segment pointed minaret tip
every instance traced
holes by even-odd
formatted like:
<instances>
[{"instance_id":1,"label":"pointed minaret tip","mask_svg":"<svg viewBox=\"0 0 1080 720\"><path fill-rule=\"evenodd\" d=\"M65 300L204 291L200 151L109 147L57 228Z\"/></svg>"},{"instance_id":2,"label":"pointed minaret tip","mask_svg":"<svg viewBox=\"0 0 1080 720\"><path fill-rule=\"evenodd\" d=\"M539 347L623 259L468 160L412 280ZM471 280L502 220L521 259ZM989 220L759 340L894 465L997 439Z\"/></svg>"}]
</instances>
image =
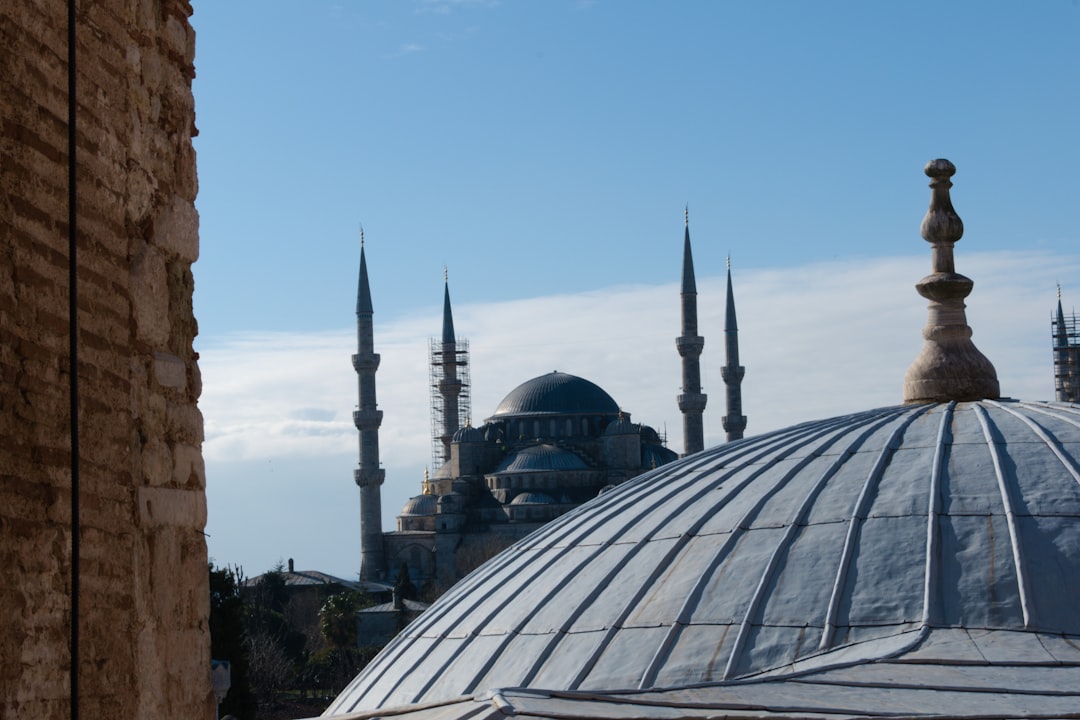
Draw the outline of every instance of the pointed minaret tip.
<instances>
[{"instance_id":1,"label":"pointed minaret tip","mask_svg":"<svg viewBox=\"0 0 1080 720\"><path fill-rule=\"evenodd\" d=\"M444 265L443 273L444 281L444 301L443 316L442 339L442 344L452 344L456 343L456 337L454 327L448 284L448 268Z\"/></svg>"},{"instance_id":2,"label":"pointed minaret tip","mask_svg":"<svg viewBox=\"0 0 1080 720\"><path fill-rule=\"evenodd\" d=\"M684 246L681 291L682 294L696 294L696 282L689 231L688 224L688 211L687 209L686 220L686 224L684 230Z\"/></svg>"},{"instance_id":3,"label":"pointed minaret tip","mask_svg":"<svg viewBox=\"0 0 1080 720\"><path fill-rule=\"evenodd\" d=\"M361 240L360 269L359 274L357 304L356 310L357 314L369 314L373 313L373 308L366 261L363 230L361 226L360 236Z\"/></svg>"},{"instance_id":4,"label":"pointed minaret tip","mask_svg":"<svg viewBox=\"0 0 1080 720\"><path fill-rule=\"evenodd\" d=\"M921 236L932 245L932 274L922 279L916 286L918 293L930 301L927 324L923 331L924 345L920 354L908 369L904 379L904 402L970 401L1000 397L999 385L994 367L971 341L972 329L967 325L964 300L971 292L973 285L971 280L955 272L953 246L963 236L963 224L953 207L949 191L956 168L950 161L943 159L929 161L924 171L931 180L932 195L928 211L921 224Z\"/></svg>"}]
</instances>

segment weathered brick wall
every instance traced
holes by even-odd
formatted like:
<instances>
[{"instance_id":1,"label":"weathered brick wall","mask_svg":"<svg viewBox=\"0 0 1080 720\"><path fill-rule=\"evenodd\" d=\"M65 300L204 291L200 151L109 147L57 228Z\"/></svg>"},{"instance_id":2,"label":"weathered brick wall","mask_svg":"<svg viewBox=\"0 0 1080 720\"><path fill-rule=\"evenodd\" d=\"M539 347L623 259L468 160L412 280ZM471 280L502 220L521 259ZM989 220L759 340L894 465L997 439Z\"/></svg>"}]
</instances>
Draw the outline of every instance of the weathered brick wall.
<instances>
[{"instance_id":1,"label":"weathered brick wall","mask_svg":"<svg viewBox=\"0 0 1080 720\"><path fill-rule=\"evenodd\" d=\"M198 253L193 98L194 39L188 0L80 0L78 20L78 230L82 480L81 711L87 718L213 718L209 652L202 420L196 404L201 385L194 350L191 265ZM0 546L0 718L66 718L68 714L70 524L67 197L67 3L41 0L4 0L0 5Z\"/></svg>"}]
</instances>

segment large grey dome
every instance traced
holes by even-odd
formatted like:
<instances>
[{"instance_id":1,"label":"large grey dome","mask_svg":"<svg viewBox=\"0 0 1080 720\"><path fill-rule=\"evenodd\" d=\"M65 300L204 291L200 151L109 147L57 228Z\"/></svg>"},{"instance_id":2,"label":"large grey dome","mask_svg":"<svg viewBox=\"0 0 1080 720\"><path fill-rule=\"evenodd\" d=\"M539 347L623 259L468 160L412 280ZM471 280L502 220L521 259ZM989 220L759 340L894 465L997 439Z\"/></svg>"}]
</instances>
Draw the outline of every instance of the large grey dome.
<instances>
[{"instance_id":1,"label":"large grey dome","mask_svg":"<svg viewBox=\"0 0 1080 720\"><path fill-rule=\"evenodd\" d=\"M510 392L499 404L489 421L515 416L546 414L570 415L583 414L616 415L620 408L607 392L588 380L563 372L553 372L526 381Z\"/></svg>"},{"instance_id":2,"label":"large grey dome","mask_svg":"<svg viewBox=\"0 0 1080 720\"><path fill-rule=\"evenodd\" d=\"M695 686L697 702L784 704L794 692L805 711L837 707L836 688L826 701L814 701L813 683L867 684L891 692L887 705L868 688L842 699L854 714L886 706L899 714L944 711L903 688L949 685L1016 689L1025 704L1019 709L992 703L985 691L965 694L965 713L1007 715L1080 706L1080 406L1009 401L906 405L806 424L707 450L633 479L541 529L468 576L387 647L334 702L327 714L430 703L446 703L501 690L558 699L559 694L625 690L629 694ZM993 666L996 659L1010 658L1008 670Z\"/></svg>"}]
</instances>

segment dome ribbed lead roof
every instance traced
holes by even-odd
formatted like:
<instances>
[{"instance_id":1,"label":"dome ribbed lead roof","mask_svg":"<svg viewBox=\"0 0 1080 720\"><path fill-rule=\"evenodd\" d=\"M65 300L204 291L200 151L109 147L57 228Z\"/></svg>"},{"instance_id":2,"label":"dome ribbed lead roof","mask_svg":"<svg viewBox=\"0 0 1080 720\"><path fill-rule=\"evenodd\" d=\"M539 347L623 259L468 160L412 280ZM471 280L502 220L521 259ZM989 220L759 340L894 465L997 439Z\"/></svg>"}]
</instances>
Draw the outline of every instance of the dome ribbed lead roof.
<instances>
[{"instance_id":1,"label":"dome ribbed lead roof","mask_svg":"<svg viewBox=\"0 0 1080 720\"><path fill-rule=\"evenodd\" d=\"M732 687L730 698L758 697L747 681L767 679L761 697L776 702L810 671L850 676L861 663L889 660L892 673L933 685L949 667L964 667L963 684L986 689L1015 685L1016 667L1002 675L992 666L995 653L1024 663L1050 684L1077 680L1080 666L1080 406L990 400L887 408L801 425L703 451L633 479L546 526L490 561L454 587L369 664L328 710L328 714L445 701L504 687L573 692L645 691L672 688ZM848 696L853 707L876 706L866 681L844 680L864 686L863 695ZM939 705L948 696L936 695L931 713L962 710Z\"/></svg>"},{"instance_id":2,"label":"dome ribbed lead roof","mask_svg":"<svg viewBox=\"0 0 1080 720\"><path fill-rule=\"evenodd\" d=\"M528 380L510 392L500 403L489 421L509 417L528 415L617 414L619 410L618 406L608 393L592 382L573 375L556 371Z\"/></svg>"}]
</instances>

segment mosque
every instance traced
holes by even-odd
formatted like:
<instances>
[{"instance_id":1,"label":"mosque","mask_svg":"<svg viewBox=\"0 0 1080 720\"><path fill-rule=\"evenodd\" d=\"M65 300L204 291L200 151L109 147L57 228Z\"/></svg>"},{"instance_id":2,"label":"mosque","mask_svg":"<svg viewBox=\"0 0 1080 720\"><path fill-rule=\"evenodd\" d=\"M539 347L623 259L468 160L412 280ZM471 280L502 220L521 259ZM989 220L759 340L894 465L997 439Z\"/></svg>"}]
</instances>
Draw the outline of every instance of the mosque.
<instances>
[{"instance_id":1,"label":"mosque","mask_svg":"<svg viewBox=\"0 0 1080 720\"><path fill-rule=\"evenodd\" d=\"M915 286L930 303L922 350L904 377L903 404L800 425L694 452L627 481L538 530L468 575L387 646L332 703L323 716L423 718L758 718L1075 718L1080 708L1080 407L1074 403L1021 401L1002 396L993 364L973 345L963 303L974 283L955 270L954 247L964 229L949 197L955 166L937 159L925 167L933 191L921 234L932 246L932 272Z\"/></svg>"},{"instance_id":2,"label":"mosque","mask_svg":"<svg viewBox=\"0 0 1080 720\"><path fill-rule=\"evenodd\" d=\"M362 241L357 305L358 351L352 358L359 385L359 406L353 417L359 433L359 465L354 475L361 492L361 580L392 581L404 566L416 587L426 585L436 593L447 588L483 562L544 525L643 472L669 464L678 458L653 427L638 423L599 384L558 370L531 379L511 390L482 424L473 427L469 417L468 342L456 338L448 282L444 286L442 337L431 342L431 370L434 474L425 476L420 494L410 498L398 515L395 531L382 532L380 490L385 474L378 461L378 430L383 415L377 408L375 374L380 362L373 343L373 310L366 258ZM696 288L687 212L685 220L681 290L681 333L675 345L682 358L682 392L676 399L683 417L686 455L699 452L704 446L702 415L708 399L701 389L699 360L705 340L698 334ZM741 382L744 371L738 363L737 326L729 266L725 335L728 414L722 420L730 438L741 438L747 422L741 411Z\"/></svg>"}]
</instances>

